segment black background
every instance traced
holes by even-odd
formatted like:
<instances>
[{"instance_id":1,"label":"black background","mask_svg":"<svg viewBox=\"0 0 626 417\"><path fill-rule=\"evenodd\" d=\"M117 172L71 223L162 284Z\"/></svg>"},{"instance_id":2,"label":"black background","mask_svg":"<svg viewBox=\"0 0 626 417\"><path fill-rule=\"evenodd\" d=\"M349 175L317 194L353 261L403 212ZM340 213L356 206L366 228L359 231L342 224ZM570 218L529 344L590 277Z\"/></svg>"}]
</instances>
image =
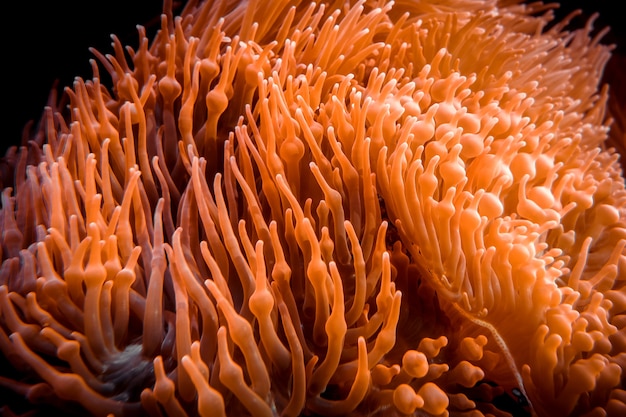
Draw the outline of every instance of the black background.
<instances>
[{"instance_id":1,"label":"black background","mask_svg":"<svg viewBox=\"0 0 626 417\"><path fill-rule=\"evenodd\" d=\"M60 86L70 86L75 77L91 78L91 68L88 60L94 57L87 48L94 47L104 54L112 51L110 34L116 34L124 45L137 46L138 41L136 25L141 23L152 35L158 28L162 4L161 0L127 0L87 1L69 0L30 2L25 0L11 5L3 5L3 29L1 57L2 73L2 123L4 128L0 134L0 157L9 145L20 143L23 127L30 120L38 120L54 82L58 78ZM563 4L556 14L564 15L572 9L583 8L586 17L596 10L602 14L595 25L596 29L610 24L613 31L603 39L605 43L622 42L619 51L623 53L626 25L618 11L619 3L613 0L562 0Z\"/></svg>"},{"instance_id":2,"label":"black background","mask_svg":"<svg viewBox=\"0 0 626 417\"><path fill-rule=\"evenodd\" d=\"M135 49L138 44L137 25L142 24L152 34L159 28L162 0L112 0L100 1L78 0L42 1L31 2L24 0L3 7L2 64L2 123L5 127L1 134L1 156L5 153L7 146L20 143L24 125L30 120L38 120L47 101L50 90L58 78L59 88L71 86L76 76L89 80L92 75L90 60L95 57L88 49L94 47L103 54L113 53L111 33L121 39L123 45L130 45Z\"/></svg>"}]
</instances>

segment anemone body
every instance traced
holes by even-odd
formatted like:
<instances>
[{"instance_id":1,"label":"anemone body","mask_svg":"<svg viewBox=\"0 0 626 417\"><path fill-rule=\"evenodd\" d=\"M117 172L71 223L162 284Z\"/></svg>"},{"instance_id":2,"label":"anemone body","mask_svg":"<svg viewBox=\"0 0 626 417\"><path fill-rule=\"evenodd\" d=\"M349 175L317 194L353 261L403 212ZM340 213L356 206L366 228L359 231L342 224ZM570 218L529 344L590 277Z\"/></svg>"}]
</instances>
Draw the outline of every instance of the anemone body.
<instances>
[{"instance_id":1,"label":"anemone body","mask_svg":"<svg viewBox=\"0 0 626 417\"><path fill-rule=\"evenodd\" d=\"M2 190L0 293L0 348L7 364L0 385L18 393L35 412L48 407L89 415L253 416L346 415L622 415L626 409L624 385L626 361L626 194L617 152L604 146L612 126L606 103L609 92L599 81L611 50L592 35L591 25L569 32L566 21L551 25L552 6L514 1L274 2L271 11L258 1L189 2L176 18L166 3L159 33L150 42L140 26L140 46L126 51L116 38L111 56L95 51L92 80L79 79L63 93L67 102L51 102L27 146L10 149L2 161ZM112 85L101 84L101 70L110 74Z\"/></svg>"}]
</instances>

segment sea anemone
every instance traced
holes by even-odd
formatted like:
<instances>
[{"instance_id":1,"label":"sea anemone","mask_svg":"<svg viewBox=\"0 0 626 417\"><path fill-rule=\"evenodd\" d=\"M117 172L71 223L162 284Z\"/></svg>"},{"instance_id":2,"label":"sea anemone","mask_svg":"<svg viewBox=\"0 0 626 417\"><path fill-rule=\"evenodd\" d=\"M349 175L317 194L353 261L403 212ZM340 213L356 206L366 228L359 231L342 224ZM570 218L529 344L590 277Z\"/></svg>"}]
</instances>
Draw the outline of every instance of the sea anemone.
<instances>
[{"instance_id":1,"label":"sea anemone","mask_svg":"<svg viewBox=\"0 0 626 417\"><path fill-rule=\"evenodd\" d=\"M125 48L115 36L111 56L94 50L91 80L77 79L58 102L55 96L23 146L11 148L1 162L0 350L4 358L0 386L16 394L2 409L6 415L61 410L69 414L177 416L422 415L624 415L626 411L626 192L617 151L605 145L610 134L620 144L620 105L608 106L609 88L599 84L612 50L593 34L592 19L580 29L567 29L572 16L554 23L553 5L507 0L278 2L190 0L176 18L166 1L159 31L151 42L140 26L138 48Z\"/></svg>"}]
</instances>

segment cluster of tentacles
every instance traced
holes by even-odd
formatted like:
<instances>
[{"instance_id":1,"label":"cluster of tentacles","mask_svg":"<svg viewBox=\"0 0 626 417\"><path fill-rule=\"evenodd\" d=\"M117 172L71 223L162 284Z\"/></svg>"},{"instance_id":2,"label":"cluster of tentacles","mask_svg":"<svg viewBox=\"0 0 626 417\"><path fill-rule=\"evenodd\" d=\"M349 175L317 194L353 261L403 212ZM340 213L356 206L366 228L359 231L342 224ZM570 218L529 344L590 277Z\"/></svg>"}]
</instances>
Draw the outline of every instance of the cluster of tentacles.
<instances>
[{"instance_id":1,"label":"cluster of tentacles","mask_svg":"<svg viewBox=\"0 0 626 417\"><path fill-rule=\"evenodd\" d=\"M569 32L566 22L553 24L551 6L514 0L274 2L220 0L188 3L176 18L166 2L160 30L152 42L140 26L138 49L124 48L116 38L112 56L96 52L92 80L78 79L59 102L53 97L29 143L10 150L0 163L1 183L0 349L4 356L0 387L18 394L0 409L8 415L55 408L82 415L220 416L379 415L624 415L626 408L626 193L617 153L603 146L611 125L606 113L608 90L598 84L611 50L590 36L591 26ZM101 70L113 78L110 86L100 84Z\"/></svg>"}]
</instances>

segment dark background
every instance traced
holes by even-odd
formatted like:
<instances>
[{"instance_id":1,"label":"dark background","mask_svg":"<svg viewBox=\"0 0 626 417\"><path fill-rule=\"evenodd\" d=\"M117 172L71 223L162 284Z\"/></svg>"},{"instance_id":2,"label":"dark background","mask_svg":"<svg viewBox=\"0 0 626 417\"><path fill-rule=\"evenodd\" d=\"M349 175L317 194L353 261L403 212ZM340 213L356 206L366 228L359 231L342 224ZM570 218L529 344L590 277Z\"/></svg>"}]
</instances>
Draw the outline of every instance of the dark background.
<instances>
[{"instance_id":1,"label":"dark background","mask_svg":"<svg viewBox=\"0 0 626 417\"><path fill-rule=\"evenodd\" d=\"M24 0L3 7L4 18L1 55L2 75L2 123L5 127L0 135L0 156L4 156L7 146L20 143L23 126L30 120L38 120L54 82L58 78L60 87L71 85L75 76L91 79L91 68L88 60L94 57L87 48L94 47L104 54L112 51L110 34L116 34L122 41L123 45L137 46L138 41L136 25L141 24L153 35L158 28L162 4L162 0L126 0L88 1L71 0L31 2ZM611 24L612 32L604 38L604 43L614 43L626 38L625 32L626 26L618 9L620 3L613 0L562 0L563 4L557 13L563 15L576 8L582 8L587 16L597 10L602 14L595 25L597 29ZM626 43L622 41L620 50L623 54ZM619 69L626 74L626 69Z\"/></svg>"},{"instance_id":2,"label":"dark background","mask_svg":"<svg viewBox=\"0 0 626 417\"><path fill-rule=\"evenodd\" d=\"M1 61L3 82L0 86L3 98L2 123L5 127L0 137L0 155L4 156L7 146L20 143L24 125L30 120L38 121L55 81L59 80L59 88L71 86L76 76L89 80L92 75L90 60L95 57L88 49L94 47L103 54L113 53L111 33L121 39L123 45L130 45L136 49L138 38L136 26L140 23L153 34L159 27L163 0L87 0L31 1L23 0L3 7L3 17Z\"/></svg>"}]
</instances>

